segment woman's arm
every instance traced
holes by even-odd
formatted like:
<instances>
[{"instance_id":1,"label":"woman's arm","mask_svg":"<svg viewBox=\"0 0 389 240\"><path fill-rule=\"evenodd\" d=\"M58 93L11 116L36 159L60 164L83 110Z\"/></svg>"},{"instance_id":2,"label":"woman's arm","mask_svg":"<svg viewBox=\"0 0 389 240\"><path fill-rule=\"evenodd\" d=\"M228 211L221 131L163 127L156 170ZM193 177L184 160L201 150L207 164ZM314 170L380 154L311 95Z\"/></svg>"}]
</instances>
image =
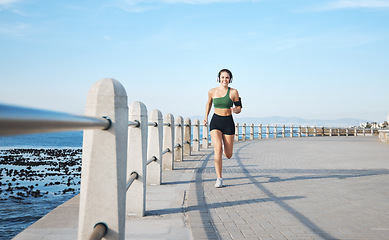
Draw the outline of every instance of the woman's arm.
<instances>
[{"instance_id":1,"label":"woman's arm","mask_svg":"<svg viewBox=\"0 0 389 240\"><path fill-rule=\"evenodd\" d=\"M235 89L233 89L233 91L231 93L232 100L234 103L239 101L241 105L239 94L237 90ZM241 112L242 106L240 105L241 106L236 106L231 108L233 113L239 114Z\"/></svg>"},{"instance_id":2,"label":"woman's arm","mask_svg":"<svg viewBox=\"0 0 389 240\"><path fill-rule=\"evenodd\" d=\"M208 116L212 107L213 100L212 97L212 88L208 93L208 98L206 106L205 117L203 121L204 125L207 125L208 123Z\"/></svg>"}]
</instances>

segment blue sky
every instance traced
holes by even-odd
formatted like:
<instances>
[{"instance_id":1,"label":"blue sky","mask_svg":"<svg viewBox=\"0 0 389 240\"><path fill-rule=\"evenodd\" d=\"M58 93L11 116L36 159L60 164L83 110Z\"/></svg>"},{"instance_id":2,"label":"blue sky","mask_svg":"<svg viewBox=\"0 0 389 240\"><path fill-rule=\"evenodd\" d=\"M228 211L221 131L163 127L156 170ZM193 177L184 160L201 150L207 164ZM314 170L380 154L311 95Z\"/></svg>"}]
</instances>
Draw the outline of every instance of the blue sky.
<instances>
[{"instance_id":1,"label":"blue sky","mask_svg":"<svg viewBox=\"0 0 389 240\"><path fill-rule=\"evenodd\" d=\"M0 102L10 104L82 114L88 90L94 82L107 77L118 79L127 90L129 102L138 101L145 103L149 111L156 109L185 117L204 115L208 89L218 86L216 76L220 68L229 68L234 75L234 81L230 86L239 90L244 107L240 117L294 116L309 119L334 119L348 117L384 122L389 114L388 96L389 82L389 0L259 0L255 1L233 0L163 0L159 1L93 0L80 1L0 0Z\"/></svg>"}]
</instances>

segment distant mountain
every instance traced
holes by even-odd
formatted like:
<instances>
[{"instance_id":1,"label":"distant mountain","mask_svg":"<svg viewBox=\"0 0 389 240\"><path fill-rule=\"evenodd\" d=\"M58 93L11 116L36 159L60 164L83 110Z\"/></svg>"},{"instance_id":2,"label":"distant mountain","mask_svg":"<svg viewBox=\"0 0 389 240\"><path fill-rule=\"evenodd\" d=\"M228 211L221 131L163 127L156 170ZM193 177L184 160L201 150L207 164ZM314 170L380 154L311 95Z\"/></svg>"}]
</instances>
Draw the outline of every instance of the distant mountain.
<instances>
[{"instance_id":1,"label":"distant mountain","mask_svg":"<svg viewBox=\"0 0 389 240\"><path fill-rule=\"evenodd\" d=\"M312 126L339 127L343 127L360 126L360 124L368 122L368 120L361 119L347 118L343 118L332 120L318 120L320 119L310 120L297 117L288 117L274 116L258 118L256 117L243 117L235 116L234 118L235 122L241 124L246 123L247 125L252 124L259 125L257 124L268 125L266 124L273 125L277 125L281 126L284 125L288 126L292 125L297 126L299 125L304 126ZM190 119L199 119L201 123L204 116L194 116Z\"/></svg>"}]
</instances>

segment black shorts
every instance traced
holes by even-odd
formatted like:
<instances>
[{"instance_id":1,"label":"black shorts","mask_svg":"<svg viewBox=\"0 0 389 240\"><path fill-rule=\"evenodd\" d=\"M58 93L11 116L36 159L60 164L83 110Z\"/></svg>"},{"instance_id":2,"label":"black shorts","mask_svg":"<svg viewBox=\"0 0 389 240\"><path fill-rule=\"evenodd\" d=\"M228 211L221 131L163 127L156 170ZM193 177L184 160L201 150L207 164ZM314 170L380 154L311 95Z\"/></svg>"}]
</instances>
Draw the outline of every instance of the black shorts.
<instances>
[{"instance_id":1,"label":"black shorts","mask_svg":"<svg viewBox=\"0 0 389 240\"><path fill-rule=\"evenodd\" d=\"M221 116L214 114L211 120L210 125L210 131L215 130L220 130L223 134L228 135L234 135L235 133L235 124L232 115L226 116Z\"/></svg>"}]
</instances>

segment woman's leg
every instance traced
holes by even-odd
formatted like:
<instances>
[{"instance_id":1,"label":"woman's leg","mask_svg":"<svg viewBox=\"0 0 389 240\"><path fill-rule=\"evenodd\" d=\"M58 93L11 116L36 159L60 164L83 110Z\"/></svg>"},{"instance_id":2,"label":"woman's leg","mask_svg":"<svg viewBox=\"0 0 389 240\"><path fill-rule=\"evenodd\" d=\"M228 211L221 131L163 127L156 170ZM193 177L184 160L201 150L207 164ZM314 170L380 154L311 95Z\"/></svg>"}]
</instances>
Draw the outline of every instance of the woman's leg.
<instances>
[{"instance_id":1,"label":"woman's leg","mask_svg":"<svg viewBox=\"0 0 389 240\"><path fill-rule=\"evenodd\" d=\"M218 178L222 178L222 159L223 149L222 144L223 136L221 131L217 130L213 130L210 132L211 136L212 143L214 147L214 157L215 169L217 177Z\"/></svg>"},{"instance_id":2,"label":"woman's leg","mask_svg":"<svg viewBox=\"0 0 389 240\"><path fill-rule=\"evenodd\" d=\"M225 156L229 159L232 157L233 152L234 136L235 135L223 135L224 151Z\"/></svg>"}]
</instances>

